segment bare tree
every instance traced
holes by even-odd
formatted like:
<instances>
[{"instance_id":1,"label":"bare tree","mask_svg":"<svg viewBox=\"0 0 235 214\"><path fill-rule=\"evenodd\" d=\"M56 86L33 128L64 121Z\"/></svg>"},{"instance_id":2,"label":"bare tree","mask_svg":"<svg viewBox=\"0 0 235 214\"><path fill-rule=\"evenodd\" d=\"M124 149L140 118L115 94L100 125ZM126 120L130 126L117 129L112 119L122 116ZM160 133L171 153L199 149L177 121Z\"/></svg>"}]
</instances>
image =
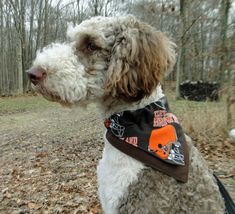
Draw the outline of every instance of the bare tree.
<instances>
[{"instance_id":1,"label":"bare tree","mask_svg":"<svg viewBox=\"0 0 235 214\"><path fill-rule=\"evenodd\" d=\"M235 101L233 95L234 95L233 88L233 83L232 79L231 70L229 66L228 59L229 55L228 50L228 41L229 43L228 36L228 22L229 12L231 4L231 0L221 0L220 11L220 15L221 29L220 33L221 41L220 49L222 54L220 56L220 62L219 75L220 81L222 84L225 77L225 74L227 74L227 83L228 87L227 100L226 98L227 104L227 128L230 129L232 124L232 105Z\"/></svg>"},{"instance_id":2,"label":"bare tree","mask_svg":"<svg viewBox=\"0 0 235 214\"><path fill-rule=\"evenodd\" d=\"M220 37L221 41L220 50L221 51L220 58L219 77L220 82L222 82L224 78L225 71L227 70L227 66L228 54L228 39L227 35L228 29L228 19L229 11L231 3L230 0L221 0L220 11L220 20L221 24L220 25L221 30L220 31Z\"/></svg>"},{"instance_id":3,"label":"bare tree","mask_svg":"<svg viewBox=\"0 0 235 214\"><path fill-rule=\"evenodd\" d=\"M185 54L186 50L185 48L185 44L186 38L185 40L186 34L186 19L187 5L187 1L185 0L180 0L180 13L181 25L180 30L181 28L181 34L179 48L179 52L177 66L176 84L176 99L179 99L180 95L180 93L179 88L181 79L179 78L182 76L180 75L185 73Z\"/></svg>"}]
</instances>

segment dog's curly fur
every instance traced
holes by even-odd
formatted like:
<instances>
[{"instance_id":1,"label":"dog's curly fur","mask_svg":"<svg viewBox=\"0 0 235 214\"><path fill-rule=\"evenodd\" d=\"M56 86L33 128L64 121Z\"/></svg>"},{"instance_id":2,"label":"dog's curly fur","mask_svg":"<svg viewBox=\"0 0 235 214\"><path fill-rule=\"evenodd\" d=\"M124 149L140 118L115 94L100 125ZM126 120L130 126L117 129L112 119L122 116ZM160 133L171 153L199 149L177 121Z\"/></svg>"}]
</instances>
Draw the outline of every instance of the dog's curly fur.
<instances>
[{"instance_id":1,"label":"dog's curly fur","mask_svg":"<svg viewBox=\"0 0 235 214\"><path fill-rule=\"evenodd\" d=\"M48 99L66 105L86 104L92 102L96 102L104 118L108 117L115 112L126 110L133 110L141 108L163 96L159 83L162 75L171 70L175 62L174 44L162 33L155 30L150 26L131 16L124 17L96 17L85 21L75 27L70 27L67 34L69 42L62 44L52 44L38 53L33 65L33 69L39 68L44 70L46 74L38 84L34 86L35 90L42 94ZM105 146L102 159L99 164L97 171L98 177L99 194L103 210L106 214L127 213L172 213L198 213L212 214L224 212L224 204L216 183L204 160L188 138L187 139L190 149L189 179L187 183L180 183L170 177L148 167L117 150L105 139Z\"/></svg>"}]
</instances>

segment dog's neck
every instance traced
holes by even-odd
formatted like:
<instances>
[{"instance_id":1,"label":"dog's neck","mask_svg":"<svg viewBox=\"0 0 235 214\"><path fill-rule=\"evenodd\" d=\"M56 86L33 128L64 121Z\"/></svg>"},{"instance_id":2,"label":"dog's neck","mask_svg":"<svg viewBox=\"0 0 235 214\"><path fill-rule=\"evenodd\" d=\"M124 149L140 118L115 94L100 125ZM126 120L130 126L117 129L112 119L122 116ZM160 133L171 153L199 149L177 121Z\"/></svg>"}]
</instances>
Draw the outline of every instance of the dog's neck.
<instances>
[{"instance_id":1,"label":"dog's neck","mask_svg":"<svg viewBox=\"0 0 235 214\"><path fill-rule=\"evenodd\" d=\"M115 113L124 111L129 110L136 110L142 108L151 103L159 99L165 95L163 94L162 89L160 83L157 87L149 97L144 98L141 100L137 102L131 103L129 103L115 99L111 98L103 102L100 102L99 105L100 111L103 119L110 117L111 115Z\"/></svg>"}]
</instances>

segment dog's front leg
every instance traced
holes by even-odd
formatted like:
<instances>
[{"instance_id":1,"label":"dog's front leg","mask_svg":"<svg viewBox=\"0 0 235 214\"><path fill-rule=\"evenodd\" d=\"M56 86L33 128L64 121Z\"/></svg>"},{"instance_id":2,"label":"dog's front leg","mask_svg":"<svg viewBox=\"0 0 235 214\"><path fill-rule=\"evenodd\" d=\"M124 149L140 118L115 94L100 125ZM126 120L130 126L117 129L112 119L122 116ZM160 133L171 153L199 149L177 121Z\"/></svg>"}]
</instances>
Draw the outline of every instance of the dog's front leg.
<instances>
[{"instance_id":1,"label":"dog's front leg","mask_svg":"<svg viewBox=\"0 0 235 214\"><path fill-rule=\"evenodd\" d=\"M128 186L133 182L138 180L138 173L146 167L143 164L128 156L121 152L115 148L105 139L105 147L103 152L103 156L99 163L97 170L98 182L98 187L99 195L102 207L105 214L118 214L119 203L121 199L128 190Z\"/></svg>"}]
</instances>

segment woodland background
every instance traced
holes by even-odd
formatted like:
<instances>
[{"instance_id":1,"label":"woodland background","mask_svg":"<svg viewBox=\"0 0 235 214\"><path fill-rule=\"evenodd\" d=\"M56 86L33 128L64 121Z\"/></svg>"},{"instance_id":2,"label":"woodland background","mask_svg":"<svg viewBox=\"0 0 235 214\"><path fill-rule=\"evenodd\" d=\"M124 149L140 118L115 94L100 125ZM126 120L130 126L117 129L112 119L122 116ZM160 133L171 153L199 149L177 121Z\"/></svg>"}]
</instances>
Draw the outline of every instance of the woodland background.
<instances>
[{"instance_id":1,"label":"woodland background","mask_svg":"<svg viewBox=\"0 0 235 214\"><path fill-rule=\"evenodd\" d=\"M68 25L75 25L92 16L112 16L128 14L133 14L137 17L149 23L157 29L166 32L173 40L177 45L178 59L178 63L174 70L168 78L168 80L181 82L185 80L202 80L217 81L220 83L228 82L234 74L235 48L235 0L149 0L145 1L141 0L34 0L0 0L0 95L5 96L25 93L30 89L30 85L25 73L35 56L37 50L38 50L54 41L66 41L66 29Z\"/></svg>"}]
</instances>

